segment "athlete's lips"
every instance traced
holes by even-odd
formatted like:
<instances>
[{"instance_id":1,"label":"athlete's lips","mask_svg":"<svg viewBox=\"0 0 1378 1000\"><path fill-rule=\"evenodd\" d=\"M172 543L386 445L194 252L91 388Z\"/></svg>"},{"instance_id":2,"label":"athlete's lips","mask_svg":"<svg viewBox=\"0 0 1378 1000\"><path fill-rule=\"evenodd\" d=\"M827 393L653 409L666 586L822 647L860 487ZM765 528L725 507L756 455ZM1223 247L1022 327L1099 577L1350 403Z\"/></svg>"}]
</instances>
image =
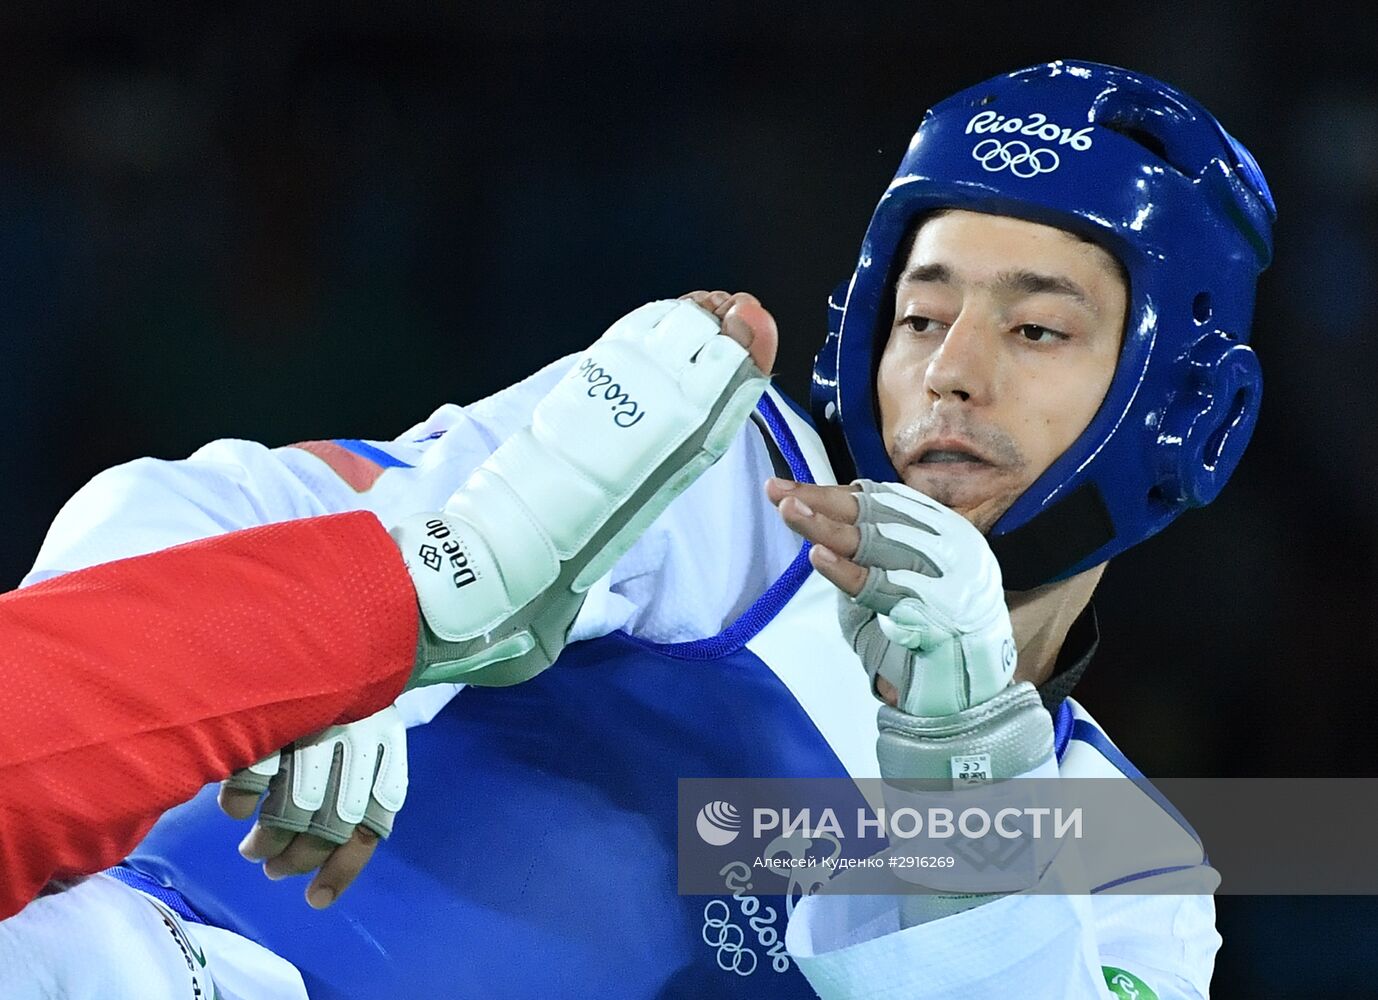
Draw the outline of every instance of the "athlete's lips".
<instances>
[{"instance_id":1,"label":"athlete's lips","mask_svg":"<svg viewBox=\"0 0 1378 1000\"><path fill-rule=\"evenodd\" d=\"M969 468L974 465L990 467L994 464L974 445L965 439L951 437L930 439L921 443L907 457L905 465L920 466L929 469L946 465Z\"/></svg>"}]
</instances>

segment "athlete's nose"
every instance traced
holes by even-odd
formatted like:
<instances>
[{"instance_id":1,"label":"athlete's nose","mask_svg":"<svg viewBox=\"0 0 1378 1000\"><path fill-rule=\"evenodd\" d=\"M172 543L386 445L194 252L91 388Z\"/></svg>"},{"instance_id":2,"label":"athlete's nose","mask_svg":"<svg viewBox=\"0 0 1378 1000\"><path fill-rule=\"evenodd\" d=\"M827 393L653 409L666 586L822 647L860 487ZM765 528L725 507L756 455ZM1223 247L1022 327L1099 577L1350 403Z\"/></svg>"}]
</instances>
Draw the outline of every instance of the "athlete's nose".
<instances>
[{"instance_id":1,"label":"athlete's nose","mask_svg":"<svg viewBox=\"0 0 1378 1000\"><path fill-rule=\"evenodd\" d=\"M931 355L925 374L924 387L936 402L943 399L978 404L988 401L993 380L995 359L995 344L991 326L965 309L948 329L939 348Z\"/></svg>"}]
</instances>

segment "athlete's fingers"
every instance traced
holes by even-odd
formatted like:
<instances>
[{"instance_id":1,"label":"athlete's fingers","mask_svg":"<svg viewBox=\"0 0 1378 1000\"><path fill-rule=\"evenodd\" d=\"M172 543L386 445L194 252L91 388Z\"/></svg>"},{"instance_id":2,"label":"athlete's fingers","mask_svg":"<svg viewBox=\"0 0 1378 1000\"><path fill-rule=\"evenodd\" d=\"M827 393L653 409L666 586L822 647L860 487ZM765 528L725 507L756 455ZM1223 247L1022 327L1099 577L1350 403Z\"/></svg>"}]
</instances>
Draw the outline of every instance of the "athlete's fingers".
<instances>
[{"instance_id":1,"label":"athlete's fingers","mask_svg":"<svg viewBox=\"0 0 1378 1000\"><path fill-rule=\"evenodd\" d=\"M276 857L286 849L296 835L293 831L274 827L265 827L257 822L249 833L244 837L239 846L239 853L248 860L258 862Z\"/></svg>"},{"instance_id":2,"label":"athlete's fingers","mask_svg":"<svg viewBox=\"0 0 1378 1000\"><path fill-rule=\"evenodd\" d=\"M753 294L745 292L730 293L720 290L709 291L697 290L678 297L694 302L711 313L721 321L723 333L748 350L753 361L762 372L768 373L772 370L778 349L778 329L774 319Z\"/></svg>"},{"instance_id":3,"label":"athlete's fingers","mask_svg":"<svg viewBox=\"0 0 1378 1000\"><path fill-rule=\"evenodd\" d=\"M295 836L285 850L265 863L264 872L270 879L277 879L292 875L306 873L319 868L339 845L310 834L301 833Z\"/></svg>"},{"instance_id":4,"label":"athlete's fingers","mask_svg":"<svg viewBox=\"0 0 1378 1000\"><path fill-rule=\"evenodd\" d=\"M724 319L733 306L746 303L760 304L759 299L747 292L729 293L723 290L705 291L699 290L679 296L680 299L693 301L711 313L720 320Z\"/></svg>"},{"instance_id":5,"label":"athlete's fingers","mask_svg":"<svg viewBox=\"0 0 1378 1000\"><path fill-rule=\"evenodd\" d=\"M788 527L811 542L828 547L834 552L849 559L854 556L860 543L860 531L855 525L834 519L816 511L796 495L789 495L776 508Z\"/></svg>"},{"instance_id":6,"label":"athlete's fingers","mask_svg":"<svg viewBox=\"0 0 1378 1000\"><path fill-rule=\"evenodd\" d=\"M767 374L772 371L778 348L778 331L774 318L755 298L747 293L736 293L723 316L722 332L747 349L758 369Z\"/></svg>"},{"instance_id":7,"label":"athlete's fingers","mask_svg":"<svg viewBox=\"0 0 1378 1000\"><path fill-rule=\"evenodd\" d=\"M840 556L827 546L815 544L810 551L810 562L820 574L849 596L855 597L861 590L865 583L868 571L850 560Z\"/></svg>"},{"instance_id":8,"label":"athlete's fingers","mask_svg":"<svg viewBox=\"0 0 1378 1000\"><path fill-rule=\"evenodd\" d=\"M234 819L241 820L250 818L262 797L262 793L243 789L238 789L222 784L218 794L218 804L222 811Z\"/></svg>"},{"instance_id":9,"label":"athlete's fingers","mask_svg":"<svg viewBox=\"0 0 1378 1000\"><path fill-rule=\"evenodd\" d=\"M833 486L798 483L791 480L774 477L766 480L766 491L768 499L777 506L787 497L794 497L800 500L809 508L836 521L854 525L858 519L857 488L850 485Z\"/></svg>"},{"instance_id":10,"label":"athlete's fingers","mask_svg":"<svg viewBox=\"0 0 1378 1000\"><path fill-rule=\"evenodd\" d=\"M691 300L720 319L726 310L726 304L730 298L730 293L720 290L711 291L703 290L698 290L679 296L680 300Z\"/></svg>"},{"instance_id":11,"label":"athlete's fingers","mask_svg":"<svg viewBox=\"0 0 1378 1000\"><path fill-rule=\"evenodd\" d=\"M351 840L339 846L331 853L309 885L306 894L307 901L313 908L322 909L330 905L345 891L371 859L379 841L377 834L361 825L355 829Z\"/></svg>"}]
</instances>

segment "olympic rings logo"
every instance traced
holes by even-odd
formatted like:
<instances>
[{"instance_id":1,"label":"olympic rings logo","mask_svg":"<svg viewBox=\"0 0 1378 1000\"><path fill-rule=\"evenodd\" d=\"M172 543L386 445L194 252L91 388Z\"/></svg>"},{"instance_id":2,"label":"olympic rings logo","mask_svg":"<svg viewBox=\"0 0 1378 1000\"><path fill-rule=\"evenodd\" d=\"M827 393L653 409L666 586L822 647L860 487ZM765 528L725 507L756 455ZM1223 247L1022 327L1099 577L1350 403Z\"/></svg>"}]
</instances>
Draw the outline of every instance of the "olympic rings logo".
<instances>
[{"instance_id":1,"label":"olympic rings logo","mask_svg":"<svg viewBox=\"0 0 1378 1000\"><path fill-rule=\"evenodd\" d=\"M1055 150L1044 148L1033 149L1020 139L1003 142L994 138L988 138L976 144L972 150L972 155L987 172L996 172L1008 168L1014 176L1026 179L1055 170L1060 164L1060 158Z\"/></svg>"},{"instance_id":2,"label":"olympic rings logo","mask_svg":"<svg viewBox=\"0 0 1378 1000\"><path fill-rule=\"evenodd\" d=\"M751 975L756 969L759 959L752 949L744 947L745 935L741 927L731 922L731 910L723 900L713 899L704 906L704 924L701 934L704 941L709 947L717 949L716 963L722 969L744 977ZM716 916L715 907L721 907L722 916Z\"/></svg>"}]
</instances>

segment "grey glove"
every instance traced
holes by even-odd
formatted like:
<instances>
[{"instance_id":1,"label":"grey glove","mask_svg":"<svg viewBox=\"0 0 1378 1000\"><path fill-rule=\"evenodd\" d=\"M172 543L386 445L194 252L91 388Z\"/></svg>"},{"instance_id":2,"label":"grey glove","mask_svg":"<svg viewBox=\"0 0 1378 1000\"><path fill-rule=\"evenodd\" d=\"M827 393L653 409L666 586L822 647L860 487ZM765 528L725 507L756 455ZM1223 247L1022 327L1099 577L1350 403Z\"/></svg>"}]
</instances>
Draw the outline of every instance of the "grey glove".
<instances>
[{"instance_id":1,"label":"grey glove","mask_svg":"<svg viewBox=\"0 0 1378 1000\"><path fill-rule=\"evenodd\" d=\"M960 515L904 485L860 481L857 525L861 537L854 561L868 569L867 581L855 599L841 595L839 623L870 677L874 694L881 677L897 690L897 707L879 708L877 752L888 809L977 806L1007 800L1014 789L991 784L1032 772L1053 758L1052 722L1032 684L1011 682L1018 662L998 565L984 537ZM1049 860L1044 853L1032 850L1011 865L939 870L898 869L900 877L930 889L932 894L904 896L900 904L902 925L907 927L965 910L1037 881ZM895 847L899 853L940 854L955 849L926 835Z\"/></svg>"},{"instance_id":2,"label":"grey glove","mask_svg":"<svg viewBox=\"0 0 1378 1000\"><path fill-rule=\"evenodd\" d=\"M268 794L261 807L258 822L263 826L310 834L335 844L346 843L360 824L385 839L391 832L396 814L404 803L408 781L405 726L395 707L391 706L374 715L344 726L332 727L309 741L300 742L228 778L226 783L230 788Z\"/></svg>"},{"instance_id":3,"label":"grey glove","mask_svg":"<svg viewBox=\"0 0 1378 1000\"><path fill-rule=\"evenodd\" d=\"M854 599L844 598L840 611L840 624L873 681L882 676L899 691L899 710L926 717L951 715L991 699L1010 684L1017 658L998 565L984 537L960 515L907 486L860 480L857 525L861 537L854 561L870 570L862 590Z\"/></svg>"}]
</instances>

